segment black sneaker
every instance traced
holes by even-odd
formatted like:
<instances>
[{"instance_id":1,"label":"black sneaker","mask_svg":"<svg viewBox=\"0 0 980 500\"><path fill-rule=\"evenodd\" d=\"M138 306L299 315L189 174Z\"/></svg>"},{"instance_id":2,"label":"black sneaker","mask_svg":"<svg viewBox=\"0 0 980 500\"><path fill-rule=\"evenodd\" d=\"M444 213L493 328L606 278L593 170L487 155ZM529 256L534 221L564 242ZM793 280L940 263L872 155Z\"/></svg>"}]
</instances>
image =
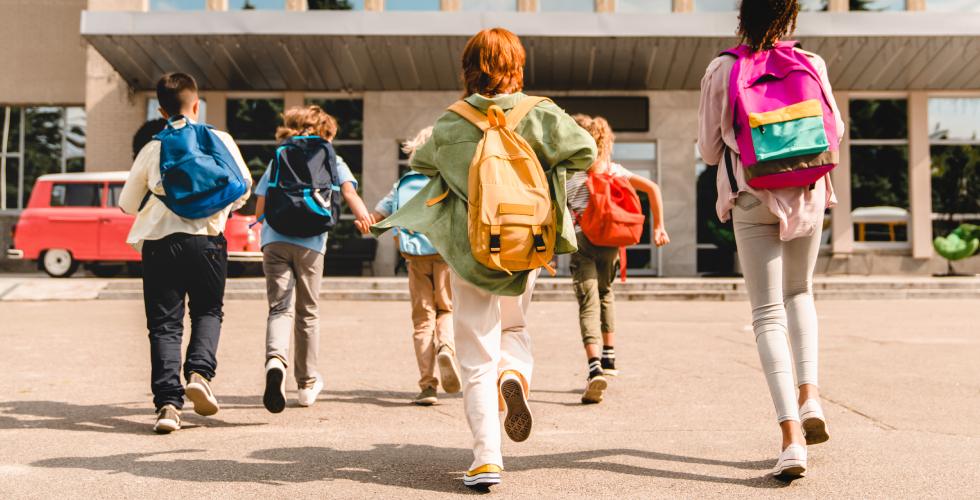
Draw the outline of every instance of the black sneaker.
<instances>
[{"instance_id":1,"label":"black sneaker","mask_svg":"<svg viewBox=\"0 0 980 500\"><path fill-rule=\"evenodd\" d=\"M153 428L154 432L161 434L167 434L180 429L181 419L181 412L173 404L166 404L158 412L156 422Z\"/></svg>"},{"instance_id":2,"label":"black sneaker","mask_svg":"<svg viewBox=\"0 0 980 500\"><path fill-rule=\"evenodd\" d=\"M435 404L438 402L436 389L433 387L428 387L424 389L414 398L413 403L420 406L430 406Z\"/></svg>"},{"instance_id":3,"label":"black sneaker","mask_svg":"<svg viewBox=\"0 0 980 500\"><path fill-rule=\"evenodd\" d=\"M604 375L616 377L618 374L615 364L615 352L612 347L604 346L601 359L601 365Z\"/></svg>"},{"instance_id":4,"label":"black sneaker","mask_svg":"<svg viewBox=\"0 0 980 500\"><path fill-rule=\"evenodd\" d=\"M266 409L272 413L279 413L283 411L286 405L285 392L285 366L282 361L277 357L271 357L266 364L266 384L263 399L263 403Z\"/></svg>"}]
</instances>

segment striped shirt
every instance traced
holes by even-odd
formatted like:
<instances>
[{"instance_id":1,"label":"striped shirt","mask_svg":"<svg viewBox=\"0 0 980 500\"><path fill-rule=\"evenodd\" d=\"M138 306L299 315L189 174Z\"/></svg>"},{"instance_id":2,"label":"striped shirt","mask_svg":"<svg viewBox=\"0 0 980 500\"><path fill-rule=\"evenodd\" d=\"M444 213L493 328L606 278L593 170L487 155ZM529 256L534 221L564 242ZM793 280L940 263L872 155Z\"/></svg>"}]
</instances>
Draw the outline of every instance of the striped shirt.
<instances>
[{"instance_id":1,"label":"striped shirt","mask_svg":"<svg viewBox=\"0 0 980 500\"><path fill-rule=\"evenodd\" d=\"M572 175L566 182L567 205L575 217L575 227L576 231L580 231L578 223L578 215L583 214L587 207L590 197L588 187L586 182L588 178L588 171L580 171ZM620 176L627 179L631 178L634 174L619 164L615 163L609 163L609 172L616 176Z\"/></svg>"}]
</instances>

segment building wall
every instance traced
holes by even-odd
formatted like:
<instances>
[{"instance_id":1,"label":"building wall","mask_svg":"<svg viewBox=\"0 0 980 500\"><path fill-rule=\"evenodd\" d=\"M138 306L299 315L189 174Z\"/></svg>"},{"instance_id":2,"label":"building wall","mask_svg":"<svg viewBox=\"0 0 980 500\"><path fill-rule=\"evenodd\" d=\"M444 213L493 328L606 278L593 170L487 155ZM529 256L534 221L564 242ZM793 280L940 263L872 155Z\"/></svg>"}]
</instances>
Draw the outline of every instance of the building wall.
<instances>
[{"instance_id":1,"label":"building wall","mask_svg":"<svg viewBox=\"0 0 980 500\"><path fill-rule=\"evenodd\" d=\"M0 18L4 22L0 35L0 67L5 68L0 73L0 103L13 105L62 104L81 104L85 99L86 45L79 34L80 14L87 4L86 0L0 0Z\"/></svg>"}]
</instances>

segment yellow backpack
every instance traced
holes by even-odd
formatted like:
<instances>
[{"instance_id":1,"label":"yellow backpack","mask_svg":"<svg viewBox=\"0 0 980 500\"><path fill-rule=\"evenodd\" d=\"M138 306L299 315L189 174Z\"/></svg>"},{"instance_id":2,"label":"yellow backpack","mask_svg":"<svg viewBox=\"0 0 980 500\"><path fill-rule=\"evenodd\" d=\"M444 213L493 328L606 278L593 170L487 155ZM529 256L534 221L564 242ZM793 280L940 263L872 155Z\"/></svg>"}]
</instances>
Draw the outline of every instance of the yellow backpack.
<instances>
[{"instance_id":1,"label":"yellow backpack","mask_svg":"<svg viewBox=\"0 0 980 500\"><path fill-rule=\"evenodd\" d=\"M541 97L526 97L506 114L498 105L491 106L485 115L461 99L448 108L480 128L484 133L470 165L468 181L468 234L473 257L484 266L510 274L514 271L524 271L544 267L553 275L555 270L550 266L556 240L556 225L553 205L547 178L534 151L524 138L514 131L517 125L537 104L548 99Z\"/></svg>"}]
</instances>

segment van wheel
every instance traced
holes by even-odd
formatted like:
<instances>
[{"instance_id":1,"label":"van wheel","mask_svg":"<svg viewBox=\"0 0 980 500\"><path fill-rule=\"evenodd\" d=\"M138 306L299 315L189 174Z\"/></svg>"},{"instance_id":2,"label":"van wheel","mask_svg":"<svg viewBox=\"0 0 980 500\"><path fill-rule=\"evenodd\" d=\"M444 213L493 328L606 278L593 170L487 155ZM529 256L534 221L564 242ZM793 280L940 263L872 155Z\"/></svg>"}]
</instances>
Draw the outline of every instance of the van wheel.
<instances>
[{"instance_id":1,"label":"van wheel","mask_svg":"<svg viewBox=\"0 0 980 500\"><path fill-rule=\"evenodd\" d=\"M79 264L73 257L70 251L63 249L50 249L45 251L41 261L41 267L49 276L57 278L65 278L69 277L77 271Z\"/></svg>"},{"instance_id":2,"label":"van wheel","mask_svg":"<svg viewBox=\"0 0 980 500\"><path fill-rule=\"evenodd\" d=\"M88 270L95 276L101 278L111 278L121 274L124 269L124 265L115 265L93 264L88 266Z\"/></svg>"}]
</instances>

